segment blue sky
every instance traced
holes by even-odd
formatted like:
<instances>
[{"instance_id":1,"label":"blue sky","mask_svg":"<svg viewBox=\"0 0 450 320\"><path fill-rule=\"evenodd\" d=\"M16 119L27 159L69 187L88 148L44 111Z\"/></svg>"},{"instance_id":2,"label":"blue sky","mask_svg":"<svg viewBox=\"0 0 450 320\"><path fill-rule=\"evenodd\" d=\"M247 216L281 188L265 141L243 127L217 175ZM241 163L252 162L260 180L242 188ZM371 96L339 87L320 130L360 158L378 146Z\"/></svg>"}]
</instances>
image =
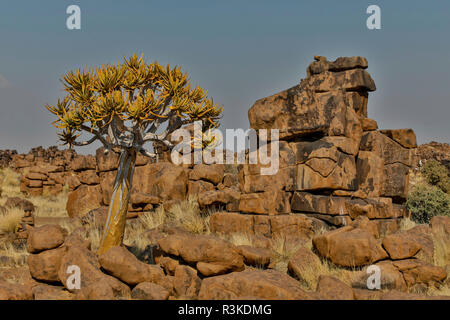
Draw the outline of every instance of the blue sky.
<instances>
[{"instance_id":1,"label":"blue sky","mask_svg":"<svg viewBox=\"0 0 450 320\"><path fill-rule=\"evenodd\" d=\"M364 55L369 61L369 70L378 88L369 98L369 116L377 120L380 128L414 128L420 143L431 141L450 142L450 96L450 1L363 1L359 0L335 1L266 1L260 0L232 1L118 1L110 0L82 1L48 0L44 1L3 1L0 16L0 149L12 148L25 152L37 145L49 146L57 144L56 131L50 124L52 117L44 108L46 103L53 103L63 95L60 79L62 74L71 69L116 61L135 52L144 54L147 60L180 65L189 73L192 81L207 89L210 95L225 107L222 128L248 128L247 111L256 100L295 85L306 75L306 68L315 55L323 55L332 60L340 56ZM366 25L366 9L372 3L381 7L382 30L367 30ZM81 30L67 30L66 25L66 7L75 3L81 7ZM96 148L89 148L80 152L91 152Z\"/></svg>"}]
</instances>

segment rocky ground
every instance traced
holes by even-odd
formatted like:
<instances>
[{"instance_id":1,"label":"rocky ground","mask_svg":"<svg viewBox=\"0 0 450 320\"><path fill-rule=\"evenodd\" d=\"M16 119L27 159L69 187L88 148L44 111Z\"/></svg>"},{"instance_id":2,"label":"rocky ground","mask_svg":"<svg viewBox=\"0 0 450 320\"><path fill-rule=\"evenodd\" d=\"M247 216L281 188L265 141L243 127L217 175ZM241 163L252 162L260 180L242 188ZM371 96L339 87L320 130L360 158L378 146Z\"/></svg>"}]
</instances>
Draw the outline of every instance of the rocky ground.
<instances>
[{"instance_id":1,"label":"rocky ground","mask_svg":"<svg viewBox=\"0 0 450 320\"><path fill-rule=\"evenodd\" d=\"M418 147L413 129L378 130L378 122L367 117L368 94L377 88L367 70L367 59L360 57L345 57L331 61L318 55L307 69L308 76L294 87L257 101L249 110L250 127L256 130L279 128L279 170L273 175L260 174L264 164L197 164L178 166L170 162L169 150L157 149L161 161L155 163L140 155L137 160L127 217L123 246L113 248L101 255L96 255L112 192L112 186L117 170L118 155L111 151L107 156L101 148L93 155L81 156L70 150L36 148L25 154L8 151L0 153L2 189L0 201L0 299L345 299L450 299L450 181L448 167L449 152L447 144L432 143ZM380 270L380 287L373 289L367 282ZM80 271L80 289L72 287L74 267ZM276 144L269 140L267 150Z\"/></svg>"},{"instance_id":2,"label":"rocky ground","mask_svg":"<svg viewBox=\"0 0 450 320\"><path fill-rule=\"evenodd\" d=\"M387 236L379 236L377 226L366 218L356 219L351 225L330 230L315 225L308 218L292 220L285 232L277 232L277 216L270 223L274 237L259 237L246 232L236 232L226 236L215 232L222 224L234 228L229 223L231 212L201 212L195 201L186 201L166 212L163 208L128 219L125 246L114 248L99 256L95 253L101 231L96 219L102 219L101 209L91 213L90 217L71 219L67 217L43 219L43 226L40 217L35 217L36 225L28 230L27 239L21 239L21 232L3 233L2 240L0 281L0 299L310 299L450 299L449 271L450 217L434 217L430 224L417 225L406 218L400 230ZM43 204L43 200L31 197L27 200L7 196L15 189L9 188L3 198L5 210L15 208L25 216L27 212L34 213L38 208L31 203ZM381 268L381 290L367 289L368 264L375 264ZM69 289L67 267L77 265L81 272L81 290ZM57 201L50 197L47 202Z\"/></svg>"}]
</instances>

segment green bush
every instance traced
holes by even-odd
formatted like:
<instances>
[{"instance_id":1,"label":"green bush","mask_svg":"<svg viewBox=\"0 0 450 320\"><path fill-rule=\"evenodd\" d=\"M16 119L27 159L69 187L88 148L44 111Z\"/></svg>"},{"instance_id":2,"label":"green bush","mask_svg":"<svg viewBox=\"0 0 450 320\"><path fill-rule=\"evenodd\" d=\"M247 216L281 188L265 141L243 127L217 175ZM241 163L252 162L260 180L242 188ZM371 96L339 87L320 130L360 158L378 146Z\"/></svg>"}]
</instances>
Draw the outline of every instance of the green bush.
<instances>
[{"instance_id":1,"label":"green bush","mask_svg":"<svg viewBox=\"0 0 450 320\"><path fill-rule=\"evenodd\" d=\"M411 191L406 202L407 209L411 211L411 219L418 223L429 223L433 216L450 216L450 195L444 192L436 186L432 186L424 184L417 184Z\"/></svg>"},{"instance_id":2,"label":"green bush","mask_svg":"<svg viewBox=\"0 0 450 320\"><path fill-rule=\"evenodd\" d=\"M443 191L450 194L450 179L447 168L439 162L433 159L426 162L422 169L422 173L429 184L434 185L438 187Z\"/></svg>"}]
</instances>

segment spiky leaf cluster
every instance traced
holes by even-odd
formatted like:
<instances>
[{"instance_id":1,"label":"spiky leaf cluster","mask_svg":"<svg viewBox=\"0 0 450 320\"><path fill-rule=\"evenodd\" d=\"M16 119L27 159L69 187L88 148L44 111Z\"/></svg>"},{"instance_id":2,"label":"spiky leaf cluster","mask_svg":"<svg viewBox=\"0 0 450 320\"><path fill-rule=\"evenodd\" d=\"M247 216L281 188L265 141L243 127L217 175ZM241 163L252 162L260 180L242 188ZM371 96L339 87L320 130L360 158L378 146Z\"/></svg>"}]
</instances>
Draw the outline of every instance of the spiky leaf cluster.
<instances>
[{"instance_id":1,"label":"spiky leaf cluster","mask_svg":"<svg viewBox=\"0 0 450 320\"><path fill-rule=\"evenodd\" d=\"M166 120L170 132L186 124L201 120L205 131L217 127L223 107L217 105L200 86L192 87L187 74L182 72L180 67L163 66L156 62L148 64L143 61L143 56L139 57L135 54L121 63L103 65L96 68L86 68L67 72L62 79L66 96L54 105L47 105L46 108L58 118L52 123L60 130L59 137L68 146L89 144L88 142L78 143L77 139L82 131L90 132L95 137L90 141L98 140L113 147L122 146L139 146L145 142L146 133L154 133L155 137L147 140L155 141L166 137L169 132L161 136L156 136L156 132Z\"/></svg>"}]
</instances>

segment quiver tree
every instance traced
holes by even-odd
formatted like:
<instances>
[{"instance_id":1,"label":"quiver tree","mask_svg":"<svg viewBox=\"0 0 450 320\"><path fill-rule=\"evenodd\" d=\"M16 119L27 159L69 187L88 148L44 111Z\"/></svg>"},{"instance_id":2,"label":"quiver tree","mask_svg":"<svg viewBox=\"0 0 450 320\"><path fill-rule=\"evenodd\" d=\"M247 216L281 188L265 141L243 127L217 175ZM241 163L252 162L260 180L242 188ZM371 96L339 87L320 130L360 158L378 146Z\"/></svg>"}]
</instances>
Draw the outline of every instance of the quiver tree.
<instances>
[{"instance_id":1,"label":"quiver tree","mask_svg":"<svg viewBox=\"0 0 450 320\"><path fill-rule=\"evenodd\" d=\"M122 244L133 174L136 158L138 152L148 157L157 158L151 146L156 143L163 144L171 150L174 146L169 138L172 133L183 126L201 120L203 132L216 128L223 108L215 104L201 87L191 87L187 74L182 72L179 67L162 66L157 62L148 64L135 54L121 64L113 65L103 65L99 68L70 71L62 79L66 96L55 105L49 105L45 107L58 118L52 123L61 131L58 135L65 145L74 146L85 146L97 141L102 142L106 153L115 150L121 153L107 219L98 253L103 253L108 249ZM82 132L92 136L84 141L79 141ZM143 148L146 143L150 144L149 148Z\"/></svg>"}]
</instances>

